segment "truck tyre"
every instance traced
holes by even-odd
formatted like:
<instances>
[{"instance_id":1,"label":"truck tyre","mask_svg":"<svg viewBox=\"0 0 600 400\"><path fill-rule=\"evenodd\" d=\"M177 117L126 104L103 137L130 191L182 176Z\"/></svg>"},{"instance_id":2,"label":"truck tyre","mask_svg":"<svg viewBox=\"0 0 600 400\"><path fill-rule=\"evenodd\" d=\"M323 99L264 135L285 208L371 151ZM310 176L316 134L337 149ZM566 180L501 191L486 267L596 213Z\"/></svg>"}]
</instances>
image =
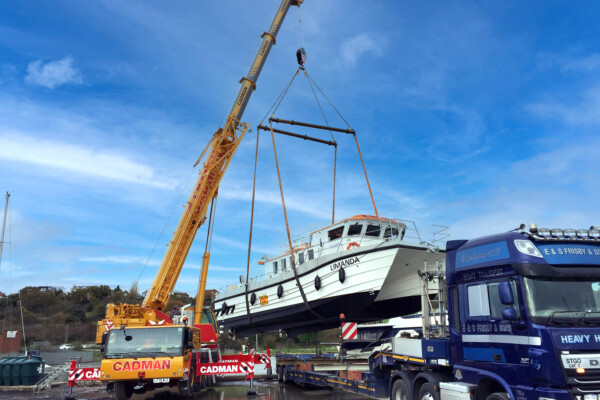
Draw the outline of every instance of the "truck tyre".
<instances>
[{"instance_id":1,"label":"truck tyre","mask_svg":"<svg viewBox=\"0 0 600 400\"><path fill-rule=\"evenodd\" d=\"M436 390L434 385L428 382L425 382L421 387L419 391L419 395L417 400L440 400L440 396L438 391ZM507 399L502 399L505 400L509 400Z\"/></svg>"},{"instance_id":2,"label":"truck tyre","mask_svg":"<svg viewBox=\"0 0 600 400\"><path fill-rule=\"evenodd\" d=\"M114 383L115 397L119 400L126 400L130 398L132 396L133 392L133 387L126 382L119 381Z\"/></svg>"},{"instance_id":3,"label":"truck tyre","mask_svg":"<svg viewBox=\"0 0 600 400\"><path fill-rule=\"evenodd\" d=\"M509 400L509 396L507 393L503 392L497 392L491 394L486 397L486 400Z\"/></svg>"},{"instance_id":4,"label":"truck tyre","mask_svg":"<svg viewBox=\"0 0 600 400\"><path fill-rule=\"evenodd\" d=\"M408 390L406 384L403 379L399 379L394 382L392 389L391 396L391 400L409 400L408 395Z\"/></svg>"},{"instance_id":5,"label":"truck tyre","mask_svg":"<svg viewBox=\"0 0 600 400\"><path fill-rule=\"evenodd\" d=\"M180 386L179 389L179 396L185 398L190 398L192 397L195 390L196 382L196 378L195 371L194 367L190 368L190 369L187 381L185 382L185 386Z\"/></svg>"},{"instance_id":6,"label":"truck tyre","mask_svg":"<svg viewBox=\"0 0 600 400\"><path fill-rule=\"evenodd\" d=\"M198 390L198 385L197 378L195 370L195 367L191 366L190 371L188 379L188 390L190 395L191 395Z\"/></svg>"}]
</instances>

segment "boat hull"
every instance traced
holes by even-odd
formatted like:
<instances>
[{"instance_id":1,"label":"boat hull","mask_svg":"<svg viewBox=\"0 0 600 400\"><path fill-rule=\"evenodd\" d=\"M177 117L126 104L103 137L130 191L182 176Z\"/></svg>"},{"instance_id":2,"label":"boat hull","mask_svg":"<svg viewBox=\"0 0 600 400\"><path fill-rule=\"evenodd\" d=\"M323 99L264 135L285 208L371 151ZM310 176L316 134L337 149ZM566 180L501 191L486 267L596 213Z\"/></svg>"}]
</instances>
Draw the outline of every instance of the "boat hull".
<instances>
[{"instance_id":1,"label":"boat hull","mask_svg":"<svg viewBox=\"0 0 600 400\"><path fill-rule=\"evenodd\" d=\"M214 303L217 317L221 325L243 337L251 334L284 330L291 336L307 332L339 327L341 313L345 314L345 321L368 322L416 312L421 309L420 286L417 270L422 270L425 261L431 264L444 258L444 253L432 253L423 246L406 244L399 241L389 241L382 244L351 249L342 248L333 254L322 255L296 268L297 279L292 270L273 278L248 284L248 304L246 304L246 293L242 287L221 294ZM315 282L318 275L320 288ZM298 288L298 282L302 287L302 293Z\"/></svg>"}]
</instances>

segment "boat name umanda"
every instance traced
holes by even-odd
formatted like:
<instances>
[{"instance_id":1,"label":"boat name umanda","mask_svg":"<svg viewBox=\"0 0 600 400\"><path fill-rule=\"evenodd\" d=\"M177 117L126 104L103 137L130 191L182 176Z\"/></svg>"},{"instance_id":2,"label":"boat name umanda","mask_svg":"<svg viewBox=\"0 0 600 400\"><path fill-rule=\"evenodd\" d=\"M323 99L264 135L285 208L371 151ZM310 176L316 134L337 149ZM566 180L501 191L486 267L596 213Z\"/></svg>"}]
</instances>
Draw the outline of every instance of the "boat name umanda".
<instances>
[{"instance_id":1,"label":"boat name umanda","mask_svg":"<svg viewBox=\"0 0 600 400\"><path fill-rule=\"evenodd\" d=\"M357 268L360 261L360 260L357 256L352 258L333 263L330 266L331 271L356 264Z\"/></svg>"}]
</instances>

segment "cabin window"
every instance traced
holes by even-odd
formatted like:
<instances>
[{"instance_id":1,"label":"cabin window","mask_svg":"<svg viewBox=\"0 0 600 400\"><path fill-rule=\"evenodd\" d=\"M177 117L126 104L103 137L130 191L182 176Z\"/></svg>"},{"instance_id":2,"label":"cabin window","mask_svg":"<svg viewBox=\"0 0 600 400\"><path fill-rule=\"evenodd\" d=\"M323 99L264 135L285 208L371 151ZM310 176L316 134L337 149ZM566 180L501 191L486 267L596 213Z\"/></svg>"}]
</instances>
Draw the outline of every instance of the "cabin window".
<instances>
[{"instance_id":1,"label":"cabin window","mask_svg":"<svg viewBox=\"0 0 600 400\"><path fill-rule=\"evenodd\" d=\"M469 286L468 289L469 316L473 317L482 316L489 316L490 312L489 301L487 288L485 284Z\"/></svg>"},{"instance_id":2,"label":"cabin window","mask_svg":"<svg viewBox=\"0 0 600 400\"><path fill-rule=\"evenodd\" d=\"M389 238L393 239L397 238L399 234L399 230L396 228L390 227L386 227L384 233L384 238Z\"/></svg>"},{"instance_id":3,"label":"cabin window","mask_svg":"<svg viewBox=\"0 0 600 400\"><path fill-rule=\"evenodd\" d=\"M352 224L354 225L350 225L348 231L347 235L350 236L356 235L360 235L362 230L362 224Z\"/></svg>"},{"instance_id":4,"label":"cabin window","mask_svg":"<svg viewBox=\"0 0 600 400\"><path fill-rule=\"evenodd\" d=\"M382 332L375 330L377 329L373 329L371 330L366 330L358 333L358 336L359 340L374 342L378 340L382 333Z\"/></svg>"},{"instance_id":5,"label":"cabin window","mask_svg":"<svg viewBox=\"0 0 600 400\"><path fill-rule=\"evenodd\" d=\"M304 253L302 252L298 254L299 258L299 263L300 265L304 263Z\"/></svg>"},{"instance_id":6,"label":"cabin window","mask_svg":"<svg viewBox=\"0 0 600 400\"><path fill-rule=\"evenodd\" d=\"M381 228L379 224L368 224L367 227L365 235L369 236L378 237L379 237L381 232Z\"/></svg>"},{"instance_id":7,"label":"cabin window","mask_svg":"<svg viewBox=\"0 0 600 400\"><path fill-rule=\"evenodd\" d=\"M332 241L341 238L343 233L344 227L342 226L328 231L328 236L330 241Z\"/></svg>"},{"instance_id":8,"label":"cabin window","mask_svg":"<svg viewBox=\"0 0 600 400\"><path fill-rule=\"evenodd\" d=\"M505 308L511 307L501 303L498 290L499 282L492 282L494 283L476 285L468 287L469 316L473 317L482 316L489 316L495 319L502 319L502 313ZM513 306L519 315L519 307L516 286L512 280L511 285L515 302Z\"/></svg>"},{"instance_id":9,"label":"cabin window","mask_svg":"<svg viewBox=\"0 0 600 400\"><path fill-rule=\"evenodd\" d=\"M287 265L286 264L287 260L288 259L284 258L280 261L282 262L282 266L281 270L284 271L287 269Z\"/></svg>"},{"instance_id":10,"label":"cabin window","mask_svg":"<svg viewBox=\"0 0 600 400\"><path fill-rule=\"evenodd\" d=\"M309 249L308 252L308 259L311 260L314 258L314 253L313 249Z\"/></svg>"},{"instance_id":11,"label":"cabin window","mask_svg":"<svg viewBox=\"0 0 600 400\"><path fill-rule=\"evenodd\" d=\"M278 270L278 265L277 261L274 261L273 264L273 273L276 274L277 274Z\"/></svg>"}]
</instances>

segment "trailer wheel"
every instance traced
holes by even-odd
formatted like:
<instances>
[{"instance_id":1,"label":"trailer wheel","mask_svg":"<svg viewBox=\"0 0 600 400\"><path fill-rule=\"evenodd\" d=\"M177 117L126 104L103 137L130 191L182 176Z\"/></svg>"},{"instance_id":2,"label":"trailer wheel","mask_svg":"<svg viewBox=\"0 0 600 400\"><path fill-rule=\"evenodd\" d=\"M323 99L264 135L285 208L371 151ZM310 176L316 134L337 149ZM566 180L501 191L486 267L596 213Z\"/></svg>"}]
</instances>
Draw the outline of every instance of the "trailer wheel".
<instances>
[{"instance_id":1,"label":"trailer wheel","mask_svg":"<svg viewBox=\"0 0 600 400\"><path fill-rule=\"evenodd\" d=\"M409 400L408 397L408 390L406 384L402 379L399 379L394 382L392 389L391 398L391 400Z\"/></svg>"},{"instance_id":2,"label":"trailer wheel","mask_svg":"<svg viewBox=\"0 0 600 400\"><path fill-rule=\"evenodd\" d=\"M130 398L133 394L133 387L129 384L126 382L118 381L114 383L115 396L117 400L126 400Z\"/></svg>"},{"instance_id":3,"label":"trailer wheel","mask_svg":"<svg viewBox=\"0 0 600 400\"><path fill-rule=\"evenodd\" d=\"M504 392L497 392L491 394L486 397L486 400L508 400L510 399L508 394Z\"/></svg>"},{"instance_id":4,"label":"trailer wheel","mask_svg":"<svg viewBox=\"0 0 600 400\"><path fill-rule=\"evenodd\" d=\"M440 400L439 392L436 389L434 385L428 382L425 382L421 387L419 391L419 395L418 400ZM502 400L506 400L508 399L504 399Z\"/></svg>"}]
</instances>

